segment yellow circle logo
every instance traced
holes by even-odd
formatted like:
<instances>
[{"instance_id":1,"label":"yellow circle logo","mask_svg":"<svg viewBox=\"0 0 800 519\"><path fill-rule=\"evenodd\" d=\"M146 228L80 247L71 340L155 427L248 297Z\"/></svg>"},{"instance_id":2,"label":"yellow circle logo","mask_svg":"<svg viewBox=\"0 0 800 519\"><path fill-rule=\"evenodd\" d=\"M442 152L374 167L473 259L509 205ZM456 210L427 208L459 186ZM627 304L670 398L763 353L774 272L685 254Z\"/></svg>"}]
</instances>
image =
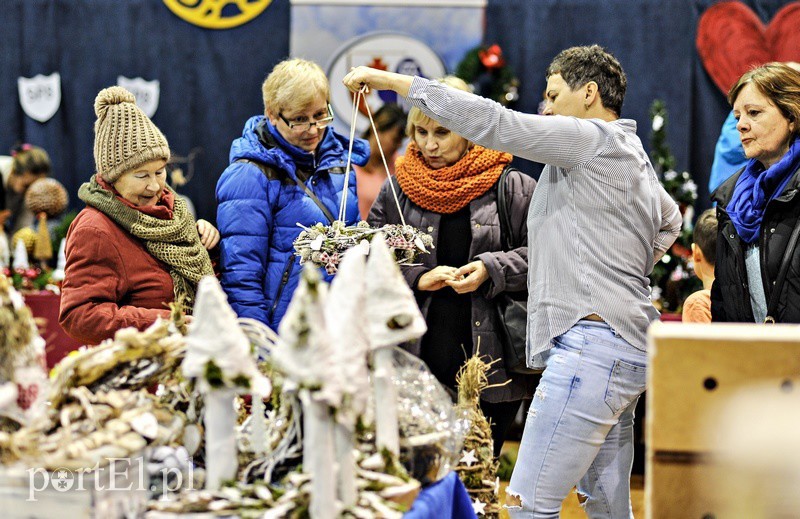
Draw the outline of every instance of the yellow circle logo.
<instances>
[{"instance_id":1,"label":"yellow circle logo","mask_svg":"<svg viewBox=\"0 0 800 519\"><path fill-rule=\"evenodd\" d=\"M228 29L240 26L254 19L259 15L271 4L272 0L163 0L164 4L176 15L182 19L194 25L209 29Z\"/></svg>"}]
</instances>

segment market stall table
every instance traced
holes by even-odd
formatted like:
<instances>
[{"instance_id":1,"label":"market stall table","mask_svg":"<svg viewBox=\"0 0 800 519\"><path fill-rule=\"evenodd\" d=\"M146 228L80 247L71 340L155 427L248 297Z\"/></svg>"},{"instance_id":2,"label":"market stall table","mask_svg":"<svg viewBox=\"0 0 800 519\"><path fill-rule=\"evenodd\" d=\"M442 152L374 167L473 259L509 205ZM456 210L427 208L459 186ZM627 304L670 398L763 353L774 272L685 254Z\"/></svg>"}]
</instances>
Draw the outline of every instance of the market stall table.
<instances>
[{"instance_id":1,"label":"market stall table","mask_svg":"<svg viewBox=\"0 0 800 519\"><path fill-rule=\"evenodd\" d=\"M60 295L49 291L37 291L23 293L24 300L35 318L43 322L43 326L40 326L40 332L46 344L46 355L47 367L51 368L72 351L76 350L81 344L67 335L59 324Z\"/></svg>"}]
</instances>

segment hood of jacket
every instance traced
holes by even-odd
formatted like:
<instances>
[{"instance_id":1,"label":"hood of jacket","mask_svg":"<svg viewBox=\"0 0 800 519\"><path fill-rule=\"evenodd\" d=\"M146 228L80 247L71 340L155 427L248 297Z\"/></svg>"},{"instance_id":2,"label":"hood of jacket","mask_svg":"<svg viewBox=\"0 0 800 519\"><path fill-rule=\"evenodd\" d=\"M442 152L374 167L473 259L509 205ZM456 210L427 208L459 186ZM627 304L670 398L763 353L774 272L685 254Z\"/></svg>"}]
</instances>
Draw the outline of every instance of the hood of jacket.
<instances>
[{"instance_id":1,"label":"hood of jacket","mask_svg":"<svg viewBox=\"0 0 800 519\"><path fill-rule=\"evenodd\" d=\"M335 132L332 126L326 127L324 137L313 154L290 144L283 138L265 116L259 115L250 118L246 123L241 137L233 141L229 156L230 164L240 159L247 159L265 164L276 169L282 170L295 179L298 166L305 171L317 172L337 168L345 168L347 164L347 151L350 143L347 138ZM351 163L362 167L368 160L370 151L368 141L361 139L354 139Z\"/></svg>"}]
</instances>

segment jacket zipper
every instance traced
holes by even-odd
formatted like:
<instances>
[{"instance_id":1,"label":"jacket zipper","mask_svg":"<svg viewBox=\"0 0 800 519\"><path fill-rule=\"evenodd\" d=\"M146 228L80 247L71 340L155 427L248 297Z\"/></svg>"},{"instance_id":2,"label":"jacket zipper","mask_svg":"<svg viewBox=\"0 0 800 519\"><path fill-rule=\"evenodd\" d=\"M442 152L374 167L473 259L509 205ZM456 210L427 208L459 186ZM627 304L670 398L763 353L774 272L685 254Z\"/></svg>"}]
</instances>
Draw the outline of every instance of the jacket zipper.
<instances>
[{"instance_id":1,"label":"jacket zipper","mask_svg":"<svg viewBox=\"0 0 800 519\"><path fill-rule=\"evenodd\" d=\"M725 227L724 238L729 244L737 260L737 271L744 274L744 278L740 279L744 292L744 296L743 300L738 302L740 306L743 315L750 315L750 321L754 320L751 304L750 292L748 283L744 281L747 277L747 272L744 249L736 239L735 229L729 218ZM727 215L727 212L720 208L720 211Z\"/></svg>"},{"instance_id":2,"label":"jacket zipper","mask_svg":"<svg viewBox=\"0 0 800 519\"><path fill-rule=\"evenodd\" d=\"M295 261L295 257L293 253L288 260L283 272L280 285L279 286L272 306L268 316L268 321L271 323L280 300L283 291L290 277Z\"/></svg>"},{"instance_id":3,"label":"jacket zipper","mask_svg":"<svg viewBox=\"0 0 800 519\"><path fill-rule=\"evenodd\" d=\"M762 227L760 231L761 236L759 242L760 252L759 250L760 262L762 266L761 273L762 283L765 295L765 301L768 307L771 295L771 286L769 282L767 270L768 270L768 266L766 262L766 249L767 235L765 226L767 213L765 208L765 212L762 218Z\"/></svg>"}]
</instances>

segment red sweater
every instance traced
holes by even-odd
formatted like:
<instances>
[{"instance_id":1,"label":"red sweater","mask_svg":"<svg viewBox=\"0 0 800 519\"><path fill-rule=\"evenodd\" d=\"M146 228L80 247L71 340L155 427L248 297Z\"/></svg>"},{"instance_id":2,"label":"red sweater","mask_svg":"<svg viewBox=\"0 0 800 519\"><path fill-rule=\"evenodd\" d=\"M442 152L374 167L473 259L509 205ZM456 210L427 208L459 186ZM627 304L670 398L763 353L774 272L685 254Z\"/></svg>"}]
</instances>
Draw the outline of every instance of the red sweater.
<instances>
[{"instance_id":1,"label":"red sweater","mask_svg":"<svg viewBox=\"0 0 800 519\"><path fill-rule=\"evenodd\" d=\"M174 301L173 282L165 265L153 257L144 247L143 243L95 208L85 207L74 220L67 234L65 278L63 282L59 322L67 333L80 342L93 345L113 336L118 329L131 326L143 330L155 321L158 316L169 317L169 310L165 304Z\"/></svg>"}]
</instances>

